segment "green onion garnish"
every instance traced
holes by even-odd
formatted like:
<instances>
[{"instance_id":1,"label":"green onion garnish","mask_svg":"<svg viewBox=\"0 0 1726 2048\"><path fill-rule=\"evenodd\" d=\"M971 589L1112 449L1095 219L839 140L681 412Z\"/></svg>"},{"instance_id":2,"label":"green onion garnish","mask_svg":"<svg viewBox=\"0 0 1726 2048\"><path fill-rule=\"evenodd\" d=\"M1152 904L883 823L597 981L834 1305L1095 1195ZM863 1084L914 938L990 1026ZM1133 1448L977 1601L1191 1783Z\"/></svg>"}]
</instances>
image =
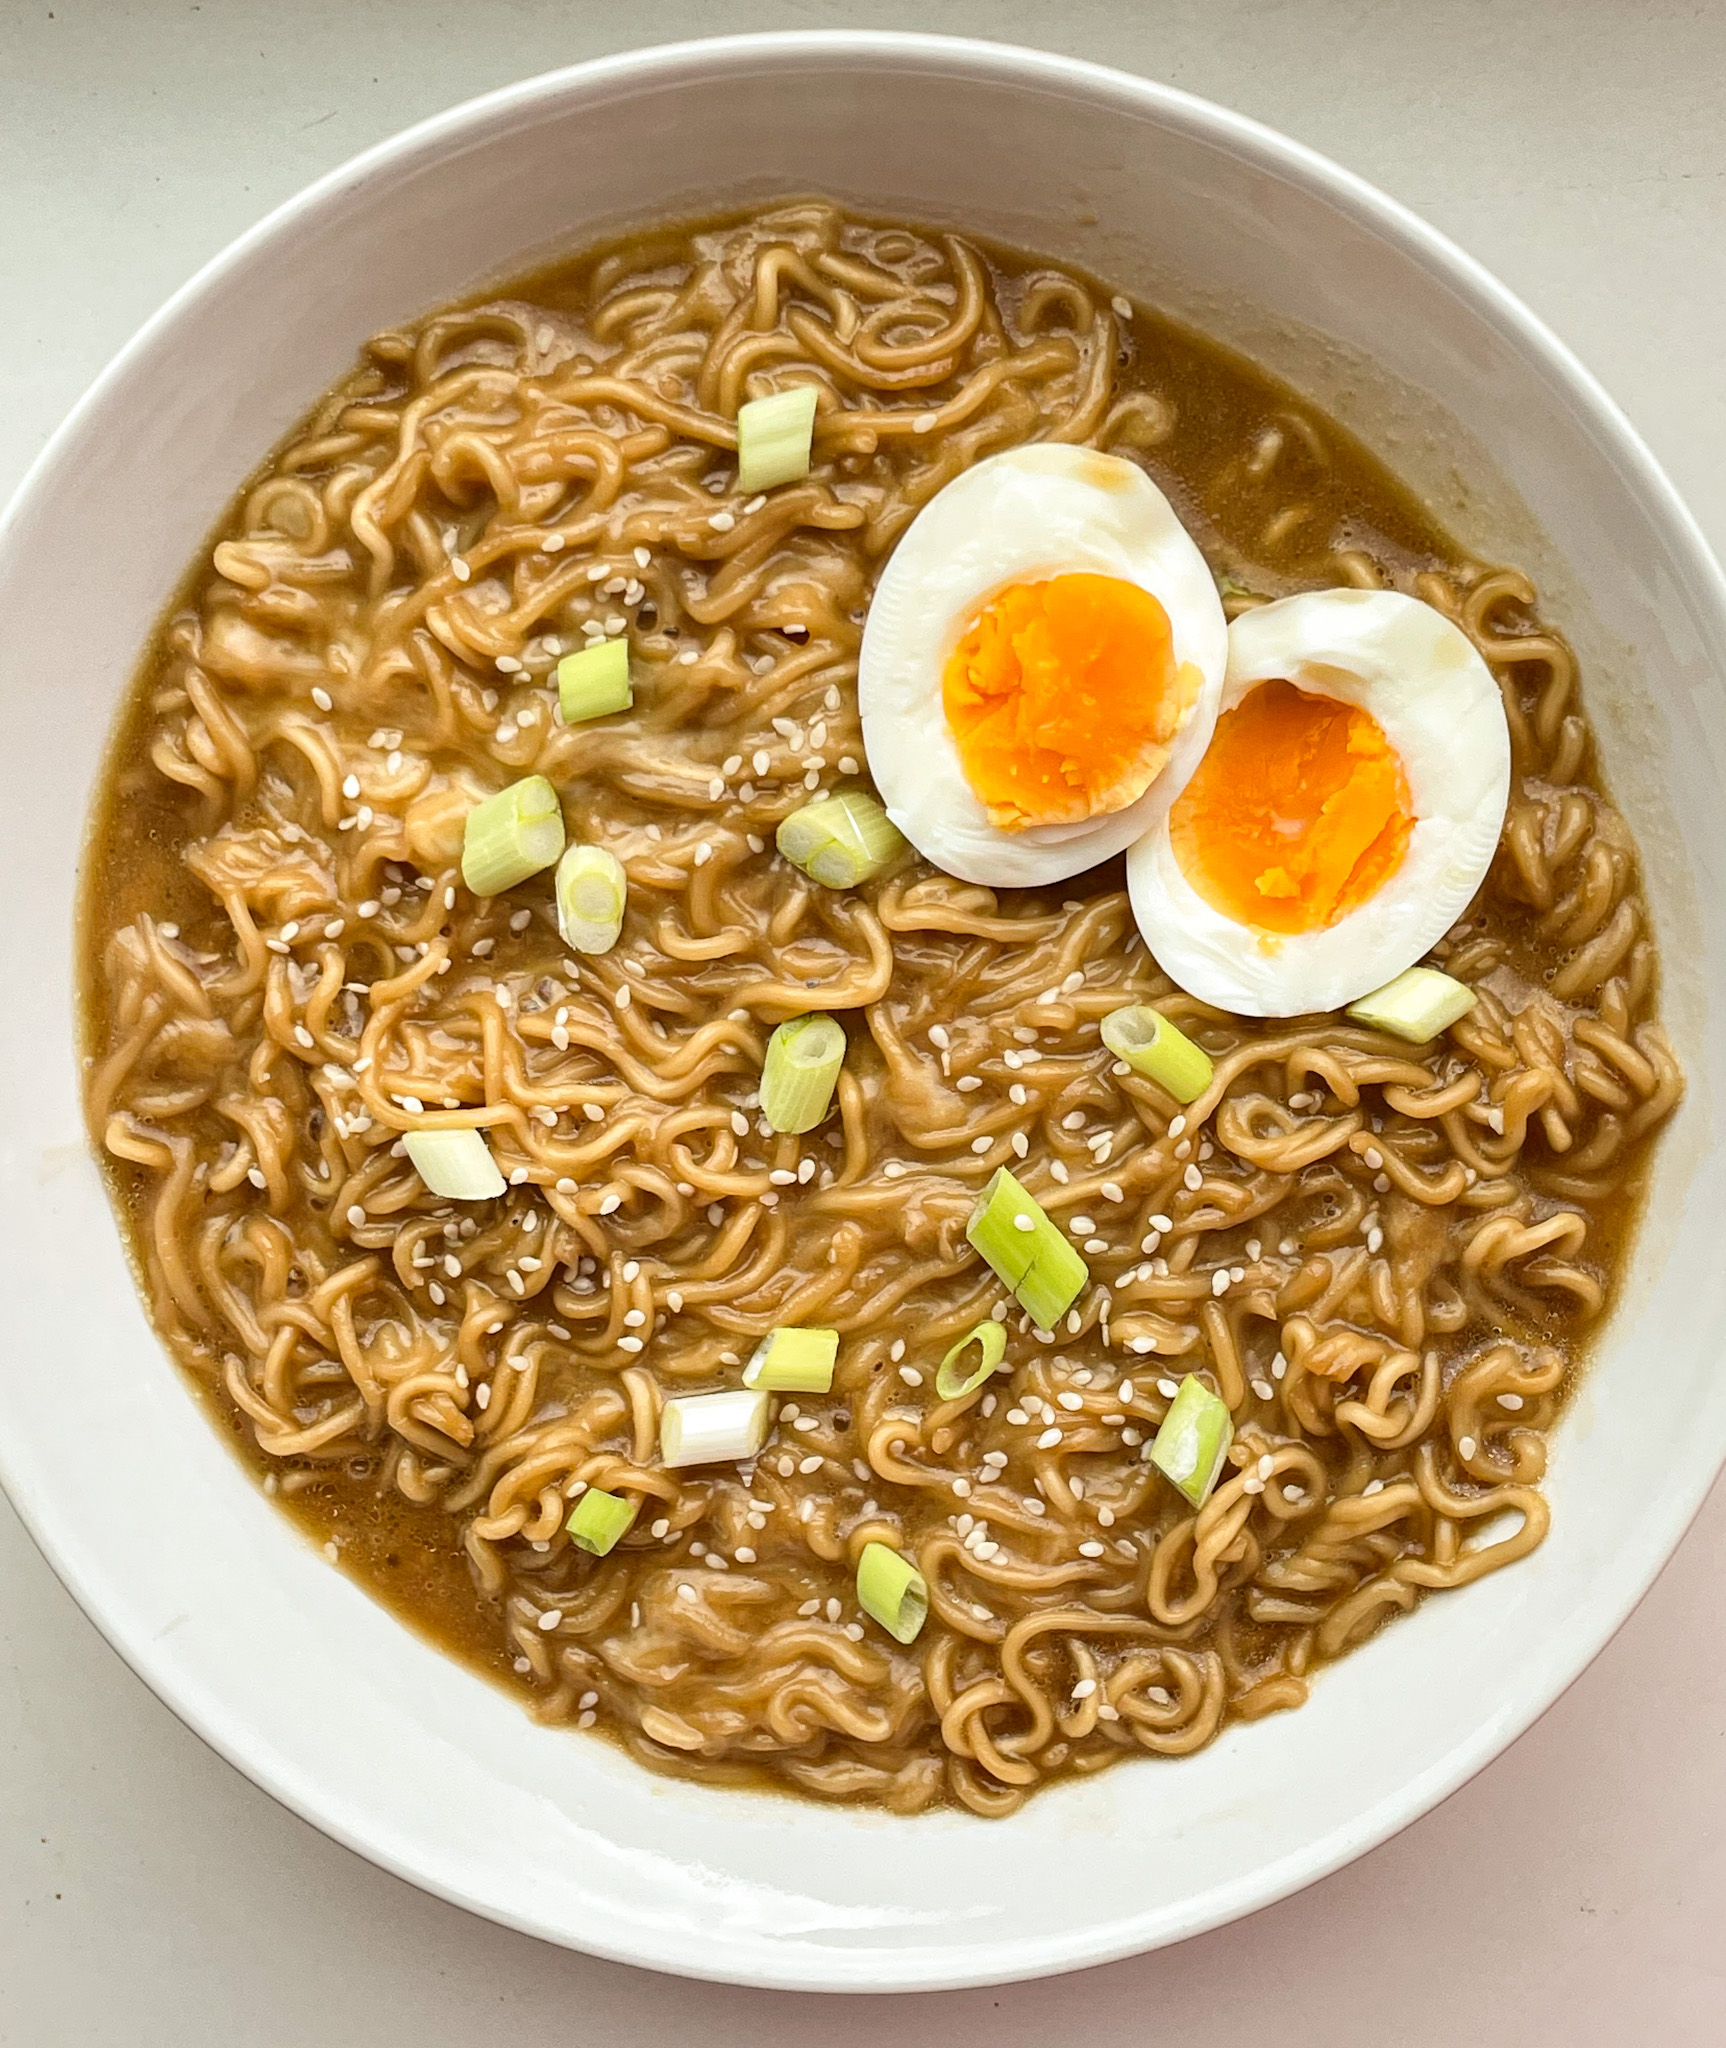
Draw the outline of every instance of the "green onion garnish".
<instances>
[{"instance_id":1,"label":"green onion garnish","mask_svg":"<svg viewBox=\"0 0 1726 2048\"><path fill-rule=\"evenodd\" d=\"M808 476L811 464L813 424L817 405L817 391L814 385L799 385L743 404L738 411L738 488L747 495Z\"/></svg>"},{"instance_id":2,"label":"green onion garnish","mask_svg":"<svg viewBox=\"0 0 1726 2048\"><path fill-rule=\"evenodd\" d=\"M1081 1256L1007 1169L998 1169L975 1206L966 1235L1040 1328L1051 1330L1089 1280L1089 1270Z\"/></svg>"},{"instance_id":3,"label":"green onion garnish","mask_svg":"<svg viewBox=\"0 0 1726 2048\"><path fill-rule=\"evenodd\" d=\"M780 1392L829 1393L832 1386L838 1343L837 1330L810 1328L783 1328L772 1331L758 1346L742 1373L744 1387Z\"/></svg>"},{"instance_id":4,"label":"green onion garnish","mask_svg":"<svg viewBox=\"0 0 1726 2048\"><path fill-rule=\"evenodd\" d=\"M665 1402L660 1416L660 1449L664 1465L678 1467L725 1461L742 1461L757 1455L765 1441L771 1420L771 1395L765 1390L738 1389L705 1395L676 1397Z\"/></svg>"},{"instance_id":5,"label":"green onion garnish","mask_svg":"<svg viewBox=\"0 0 1726 2048\"><path fill-rule=\"evenodd\" d=\"M1149 1460L1161 1470L1196 1509L1203 1506L1216 1480L1234 1433L1229 1407L1196 1376L1185 1376L1148 1452Z\"/></svg>"},{"instance_id":6,"label":"green onion garnish","mask_svg":"<svg viewBox=\"0 0 1726 2048\"><path fill-rule=\"evenodd\" d=\"M1198 1098L1209 1087L1215 1070L1207 1054L1157 1010L1147 1005L1131 1005L1110 1013L1100 1025L1104 1045L1135 1072L1157 1082L1179 1101L1186 1104Z\"/></svg>"},{"instance_id":7,"label":"green onion garnish","mask_svg":"<svg viewBox=\"0 0 1726 2048\"><path fill-rule=\"evenodd\" d=\"M1348 1017L1414 1042L1427 1042L1471 1010L1478 999L1472 988L1437 970L1414 966L1380 989L1347 1007Z\"/></svg>"},{"instance_id":8,"label":"green onion garnish","mask_svg":"<svg viewBox=\"0 0 1726 2048\"><path fill-rule=\"evenodd\" d=\"M803 1133L815 1128L827 1114L848 1043L843 1029L831 1015L815 1013L780 1024L770 1036L763 1068L760 1095L762 1111L774 1130L784 1133Z\"/></svg>"},{"instance_id":9,"label":"green onion garnish","mask_svg":"<svg viewBox=\"0 0 1726 2048\"><path fill-rule=\"evenodd\" d=\"M404 1149L427 1189L443 1198L468 1201L494 1198L503 1194L507 1187L482 1134L474 1128L413 1131L404 1135Z\"/></svg>"},{"instance_id":10,"label":"green onion garnish","mask_svg":"<svg viewBox=\"0 0 1726 2048\"><path fill-rule=\"evenodd\" d=\"M936 1393L943 1402L958 1399L972 1392L992 1375L1005 1356L1006 1340L1004 1330L999 1322L990 1319L982 1321L947 1352L936 1372ZM978 1346L979 1358L968 1367L959 1362L971 1346Z\"/></svg>"},{"instance_id":11,"label":"green onion garnish","mask_svg":"<svg viewBox=\"0 0 1726 2048\"><path fill-rule=\"evenodd\" d=\"M857 1592L860 1606L897 1641L905 1645L913 1641L923 1627L928 1611L928 1586L922 1574L907 1559L884 1543L872 1541L864 1547L857 1565Z\"/></svg>"},{"instance_id":12,"label":"green onion garnish","mask_svg":"<svg viewBox=\"0 0 1726 2048\"><path fill-rule=\"evenodd\" d=\"M522 779L475 806L466 816L462 857L463 881L476 896L495 896L556 862L566 843L563 816L557 792L546 778L535 775Z\"/></svg>"},{"instance_id":13,"label":"green onion garnish","mask_svg":"<svg viewBox=\"0 0 1726 2048\"><path fill-rule=\"evenodd\" d=\"M816 881L833 889L854 887L881 872L904 848L907 843L874 796L860 789L838 793L793 812L777 827L776 844L780 853Z\"/></svg>"},{"instance_id":14,"label":"green onion garnish","mask_svg":"<svg viewBox=\"0 0 1726 2048\"><path fill-rule=\"evenodd\" d=\"M589 955L608 952L620 935L627 895L627 875L616 857L600 847L576 843L568 846L558 864L555 881L558 928L566 944L574 950Z\"/></svg>"},{"instance_id":15,"label":"green onion garnish","mask_svg":"<svg viewBox=\"0 0 1726 2048\"><path fill-rule=\"evenodd\" d=\"M580 1497L566 1523L567 1532L580 1548L599 1557L608 1554L636 1519L639 1503L601 1489L589 1487Z\"/></svg>"},{"instance_id":16,"label":"green onion garnish","mask_svg":"<svg viewBox=\"0 0 1726 2048\"><path fill-rule=\"evenodd\" d=\"M556 669L561 719L566 726L625 710L633 703L627 640L620 638L603 640L561 658Z\"/></svg>"}]
</instances>

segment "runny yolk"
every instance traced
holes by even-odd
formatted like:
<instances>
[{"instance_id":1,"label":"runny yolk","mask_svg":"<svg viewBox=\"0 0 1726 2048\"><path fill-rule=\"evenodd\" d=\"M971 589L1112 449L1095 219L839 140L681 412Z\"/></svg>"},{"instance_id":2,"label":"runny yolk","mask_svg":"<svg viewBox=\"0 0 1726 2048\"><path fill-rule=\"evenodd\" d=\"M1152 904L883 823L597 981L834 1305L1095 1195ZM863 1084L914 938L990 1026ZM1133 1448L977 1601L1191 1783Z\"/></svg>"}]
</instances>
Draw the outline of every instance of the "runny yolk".
<instances>
[{"instance_id":1,"label":"runny yolk","mask_svg":"<svg viewBox=\"0 0 1726 2048\"><path fill-rule=\"evenodd\" d=\"M1160 769L1197 696L1200 679L1192 664L1176 664L1169 618L1155 596L1125 580L1086 572L1006 587L971 621L945 664L942 701L967 780L999 830L1079 821L1120 810L1143 794Z\"/></svg>"},{"instance_id":2,"label":"runny yolk","mask_svg":"<svg viewBox=\"0 0 1726 2048\"><path fill-rule=\"evenodd\" d=\"M1234 921L1289 935L1328 927L1373 896L1399 868L1415 821L1403 765L1377 721L1365 710L1273 680L1259 685L1220 718L1205 758L1170 813L1171 842L1177 861L1196 892Z\"/></svg>"}]
</instances>

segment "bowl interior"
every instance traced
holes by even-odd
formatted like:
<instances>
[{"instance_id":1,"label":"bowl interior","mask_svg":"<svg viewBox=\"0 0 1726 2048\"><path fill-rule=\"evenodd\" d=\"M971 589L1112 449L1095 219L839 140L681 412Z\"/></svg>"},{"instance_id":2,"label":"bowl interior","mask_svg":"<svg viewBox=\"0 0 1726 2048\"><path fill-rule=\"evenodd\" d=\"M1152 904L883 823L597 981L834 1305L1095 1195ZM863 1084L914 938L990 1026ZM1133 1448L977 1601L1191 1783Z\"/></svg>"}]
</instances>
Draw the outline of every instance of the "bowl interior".
<instances>
[{"instance_id":1,"label":"bowl interior","mask_svg":"<svg viewBox=\"0 0 1726 2048\"><path fill-rule=\"evenodd\" d=\"M1726 1182L1711 1136L1726 928L1711 828L1721 804L1726 603L1708 553L1643 450L1575 366L1482 274L1362 186L1262 130L1155 86L1048 57L924 38L744 38L611 60L515 88L433 122L338 173L239 243L134 342L37 467L0 538L0 690L20 776L1 818L16 996L0 1016L0 1261L14 1306L0 1361L0 1468L19 1507L84 1607L170 1703L255 1779L349 1844L442 1895L548 1938L656 1967L758 1983L875 1990L1021 1977L1154 1946L1253 1908L1359 1853L1435 1801L1531 1721L1621 1621L1680 1535L1726 1450L1726 1386L1713 1368L1724 1278L1705 1241ZM657 1781L598 1743L547 1730L374 1607L268 1508L196 1408L146 1326L80 1127L73 1041L72 895L89 793L115 707L160 605L239 480L377 329L622 223L817 190L875 211L964 224L1093 268L1282 368L1425 489L1463 540L1531 568L1579 646L1611 776L1642 838L1689 1097L1662 1147L1633 1280L1557 1446L1552 1537L1528 1563L1429 1605L1324 1676L1304 1711L1231 1732L1190 1762L1134 1765L1045 1794L1005 1824L941 1815L910 1822Z\"/></svg>"}]
</instances>

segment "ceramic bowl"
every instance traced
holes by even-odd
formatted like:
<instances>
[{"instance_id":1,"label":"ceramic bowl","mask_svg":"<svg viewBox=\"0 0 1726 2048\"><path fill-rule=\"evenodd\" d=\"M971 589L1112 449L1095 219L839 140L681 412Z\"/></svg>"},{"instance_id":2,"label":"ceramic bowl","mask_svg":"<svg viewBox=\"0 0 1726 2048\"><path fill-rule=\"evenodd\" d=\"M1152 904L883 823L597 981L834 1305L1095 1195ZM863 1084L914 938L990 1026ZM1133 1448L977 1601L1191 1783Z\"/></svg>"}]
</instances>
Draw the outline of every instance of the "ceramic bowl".
<instances>
[{"instance_id":1,"label":"ceramic bowl","mask_svg":"<svg viewBox=\"0 0 1726 2048\"><path fill-rule=\"evenodd\" d=\"M152 319L76 409L23 486L0 533L0 693L12 771L0 820L9 1000L0 1012L0 1269L9 1306L0 1365L0 1468L16 1506L82 1607L158 1694L240 1770L332 1836L440 1896L547 1939L661 1969L762 1985L873 1991L973 1984L1064 1970L1168 1943L1265 1904L1364 1852L1442 1798L1528 1726L1610 1637L1674 1548L1726 1450L1718 1217L1726 1210L1726 1156L1710 1143L1726 1006L1726 892L1719 887L1726 590L1693 522L1617 410L1556 340L1470 259L1358 179L1260 126L1154 83L1028 51L911 35L742 37L628 54L525 82L416 127L327 177L234 244ZM602 231L727 203L813 191L886 213L965 225L1085 266L1256 354L1364 434L1480 553L1528 566L1579 648L1608 771L1640 835L1690 1095L1661 1146L1632 1278L1555 1450L1552 1536L1531 1561L1425 1606L1323 1676L1303 1711L1235 1729L1187 1762L1140 1761L1046 1793L999 1824L948 1813L910 1821L656 1779L598 1740L550 1731L389 1617L294 1532L225 1449L147 1328L80 1122L74 1042L73 894L91 791L113 715L157 613L238 482L376 331Z\"/></svg>"}]
</instances>

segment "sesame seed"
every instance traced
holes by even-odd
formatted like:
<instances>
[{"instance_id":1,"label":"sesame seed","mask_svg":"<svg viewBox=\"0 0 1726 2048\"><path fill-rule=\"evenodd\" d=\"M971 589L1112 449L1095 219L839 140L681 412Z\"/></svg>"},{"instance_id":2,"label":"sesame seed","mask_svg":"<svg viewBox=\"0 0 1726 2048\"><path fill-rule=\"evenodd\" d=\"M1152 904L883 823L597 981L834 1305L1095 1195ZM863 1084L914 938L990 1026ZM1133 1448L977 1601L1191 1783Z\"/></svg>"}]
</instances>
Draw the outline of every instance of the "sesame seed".
<instances>
[{"instance_id":1,"label":"sesame seed","mask_svg":"<svg viewBox=\"0 0 1726 2048\"><path fill-rule=\"evenodd\" d=\"M1058 1394L1057 1399L1059 1405L1070 1412L1076 1412L1083 1408L1083 1399L1081 1395L1070 1390L1063 1390Z\"/></svg>"},{"instance_id":2,"label":"sesame seed","mask_svg":"<svg viewBox=\"0 0 1726 2048\"><path fill-rule=\"evenodd\" d=\"M1197 1191L1202 1185L1203 1176L1196 1165L1189 1164L1184 1170L1183 1179L1184 1184L1190 1191Z\"/></svg>"},{"instance_id":3,"label":"sesame seed","mask_svg":"<svg viewBox=\"0 0 1726 2048\"><path fill-rule=\"evenodd\" d=\"M972 1141L970 1149L978 1155L990 1151L993 1142L992 1138L987 1135L983 1135Z\"/></svg>"},{"instance_id":4,"label":"sesame seed","mask_svg":"<svg viewBox=\"0 0 1726 2048\"><path fill-rule=\"evenodd\" d=\"M1119 1204L1125 1202L1125 1195L1119 1184L1112 1182L1104 1182L1101 1187L1100 1191L1106 1200L1113 1204Z\"/></svg>"},{"instance_id":5,"label":"sesame seed","mask_svg":"<svg viewBox=\"0 0 1726 2048\"><path fill-rule=\"evenodd\" d=\"M542 1632L551 1632L559 1626L562 1616L559 1610L553 1609L542 1612L538 1617L537 1626Z\"/></svg>"},{"instance_id":6,"label":"sesame seed","mask_svg":"<svg viewBox=\"0 0 1726 2048\"><path fill-rule=\"evenodd\" d=\"M1042 1449L1048 1449L1059 1445L1063 1440L1062 1431L1057 1427L1051 1427L1044 1430L1037 1439L1037 1448Z\"/></svg>"},{"instance_id":7,"label":"sesame seed","mask_svg":"<svg viewBox=\"0 0 1726 2048\"><path fill-rule=\"evenodd\" d=\"M709 516L708 524L714 531L727 532L733 529L736 523L735 516L728 511L722 510Z\"/></svg>"},{"instance_id":8,"label":"sesame seed","mask_svg":"<svg viewBox=\"0 0 1726 2048\"><path fill-rule=\"evenodd\" d=\"M1523 1397L1513 1393L1504 1393L1497 1397L1500 1406L1509 1411L1519 1411L1524 1405Z\"/></svg>"},{"instance_id":9,"label":"sesame seed","mask_svg":"<svg viewBox=\"0 0 1726 2048\"><path fill-rule=\"evenodd\" d=\"M1090 1539L1078 1544L1079 1555L1089 1558L1097 1558L1105 1555L1105 1545L1101 1542L1094 1539Z\"/></svg>"},{"instance_id":10,"label":"sesame seed","mask_svg":"<svg viewBox=\"0 0 1726 2048\"><path fill-rule=\"evenodd\" d=\"M1472 1460L1476 1455L1478 1446L1475 1439L1470 1436L1463 1436L1457 1440L1457 1449L1461 1457L1465 1460Z\"/></svg>"},{"instance_id":11,"label":"sesame seed","mask_svg":"<svg viewBox=\"0 0 1726 2048\"><path fill-rule=\"evenodd\" d=\"M698 1596L694 1587L687 1582L679 1582L676 1588L677 1597L691 1603L697 1600Z\"/></svg>"}]
</instances>

